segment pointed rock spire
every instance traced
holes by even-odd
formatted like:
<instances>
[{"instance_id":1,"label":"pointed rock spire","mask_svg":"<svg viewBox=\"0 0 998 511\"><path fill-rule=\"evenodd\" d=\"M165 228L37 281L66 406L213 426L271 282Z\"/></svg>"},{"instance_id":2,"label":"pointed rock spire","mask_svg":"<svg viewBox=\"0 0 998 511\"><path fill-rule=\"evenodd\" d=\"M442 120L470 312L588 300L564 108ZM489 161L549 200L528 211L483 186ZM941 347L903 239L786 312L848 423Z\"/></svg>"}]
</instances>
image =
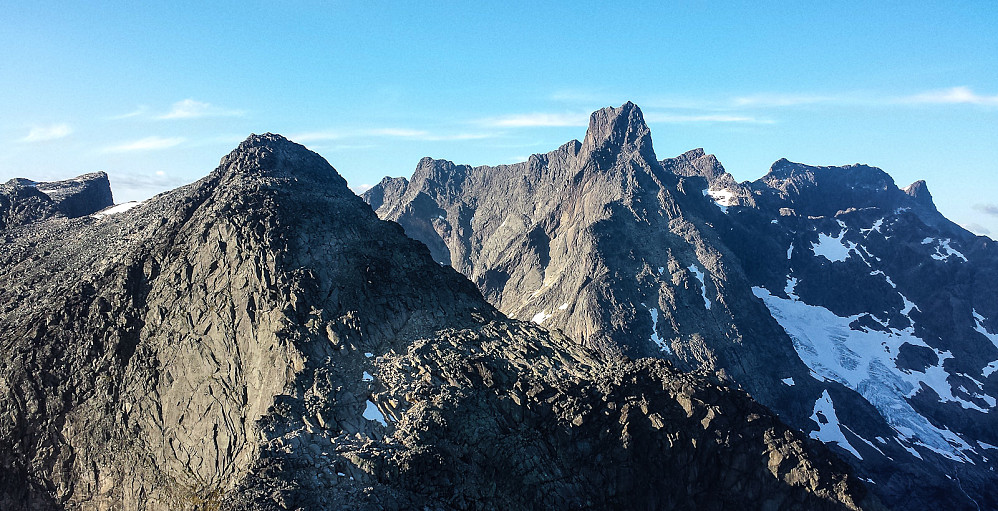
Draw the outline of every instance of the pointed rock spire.
<instances>
[{"instance_id":1,"label":"pointed rock spire","mask_svg":"<svg viewBox=\"0 0 998 511\"><path fill-rule=\"evenodd\" d=\"M588 129L580 153L583 162L590 158L594 160L599 168L608 168L619 155L637 153L653 161L655 160L650 131L644 119L640 108L628 101L619 108L607 107L596 111L591 115Z\"/></svg>"},{"instance_id":2,"label":"pointed rock spire","mask_svg":"<svg viewBox=\"0 0 998 511\"><path fill-rule=\"evenodd\" d=\"M936 209L931 195L924 180L918 180L902 190L913 199L916 203Z\"/></svg>"}]
</instances>

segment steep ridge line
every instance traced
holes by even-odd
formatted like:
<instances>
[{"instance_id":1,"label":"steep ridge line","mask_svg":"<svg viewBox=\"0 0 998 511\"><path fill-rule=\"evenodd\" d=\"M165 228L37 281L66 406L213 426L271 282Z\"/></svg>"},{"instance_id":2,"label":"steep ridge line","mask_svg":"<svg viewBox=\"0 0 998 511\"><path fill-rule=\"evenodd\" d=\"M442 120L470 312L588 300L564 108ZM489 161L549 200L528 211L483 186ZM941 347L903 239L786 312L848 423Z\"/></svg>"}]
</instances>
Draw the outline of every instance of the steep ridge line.
<instances>
[{"instance_id":1,"label":"steep ridge line","mask_svg":"<svg viewBox=\"0 0 998 511\"><path fill-rule=\"evenodd\" d=\"M998 244L954 225L936 210L924 181L900 190L888 174L871 166L817 167L780 160L760 180L738 184L714 156L699 149L659 161L653 152L650 132L635 104L595 111L584 139L513 165L469 167L442 160L422 159L411 178L386 178L363 195L382 218L397 221L409 235L425 243L438 263L451 265L477 284L490 303L509 316L563 331L586 346L603 352L666 358L684 370L702 370L745 390L793 426L825 442L856 468L885 500L905 510L940 504L961 509L998 505L993 446L998 445L998 416L992 413L998 393L997 301L992 290L998 282Z\"/></svg>"},{"instance_id":2,"label":"steep ridge line","mask_svg":"<svg viewBox=\"0 0 998 511\"><path fill-rule=\"evenodd\" d=\"M423 245L404 236L397 224L381 221L320 156L278 135L248 137L207 178L114 214L76 218L54 217L27 223L5 233L0 259L0 319L0 470L0 507L7 509L403 509L642 508L881 509L877 499L823 446L790 429L745 394L677 370L663 360L631 360L590 351L559 333L503 317L461 274L434 261Z\"/></svg>"}]
</instances>

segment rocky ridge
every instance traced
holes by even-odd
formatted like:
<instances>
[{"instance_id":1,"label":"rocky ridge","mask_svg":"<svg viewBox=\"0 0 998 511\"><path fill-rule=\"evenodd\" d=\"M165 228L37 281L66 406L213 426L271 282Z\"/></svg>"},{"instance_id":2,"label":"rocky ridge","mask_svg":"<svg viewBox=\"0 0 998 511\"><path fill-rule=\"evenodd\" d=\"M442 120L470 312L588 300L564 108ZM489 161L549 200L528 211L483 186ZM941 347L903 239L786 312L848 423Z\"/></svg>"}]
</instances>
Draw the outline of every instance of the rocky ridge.
<instances>
[{"instance_id":1,"label":"rocky ridge","mask_svg":"<svg viewBox=\"0 0 998 511\"><path fill-rule=\"evenodd\" d=\"M814 167L781 160L760 180L738 184L715 158L699 149L658 161L639 109L631 103L593 113L584 142L572 141L557 150L514 165L467 167L443 160L422 159L411 179L389 178L363 195L382 218L396 220L411 236L424 242L438 262L451 265L476 283L490 302L509 316L542 324L602 352L666 358L685 370L703 370L744 389L798 429L824 441L852 464L884 500L901 510L942 504L960 509L998 506L992 450L998 359L993 289L998 279L995 242L967 233L937 212L923 181L900 190L886 173L870 166Z\"/></svg>"},{"instance_id":2,"label":"rocky ridge","mask_svg":"<svg viewBox=\"0 0 998 511\"><path fill-rule=\"evenodd\" d=\"M495 509L593 507L815 509L880 509L876 500L825 447L790 429L745 394L673 368L666 360L633 360L594 352L557 333L504 317L462 275L435 262L422 244L407 238L396 224L380 221L321 157L274 134L249 137L206 178L121 212L75 218L54 215L6 229L0 257L0 343L0 507L7 509Z\"/></svg>"},{"instance_id":3,"label":"rocky ridge","mask_svg":"<svg viewBox=\"0 0 998 511\"><path fill-rule=\"evenodd\" d=\"M73 179L53 182L38 182L21 178L16 178L0 185L0 230L56 216L75 218L91 214L114 204L107 175L102 171L83 175Z\"/></svg>"}]
</instances>

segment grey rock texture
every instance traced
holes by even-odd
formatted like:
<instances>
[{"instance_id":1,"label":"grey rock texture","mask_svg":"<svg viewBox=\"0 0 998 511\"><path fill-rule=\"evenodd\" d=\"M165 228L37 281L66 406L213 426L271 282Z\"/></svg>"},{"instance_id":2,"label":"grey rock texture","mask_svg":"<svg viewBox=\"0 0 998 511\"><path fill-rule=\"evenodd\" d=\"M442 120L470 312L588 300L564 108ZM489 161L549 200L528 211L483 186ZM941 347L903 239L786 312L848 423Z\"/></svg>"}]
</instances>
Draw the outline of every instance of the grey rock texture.
<instances>
[{"instance_id":1,"label":"grey rock texture","mask_svg":"<svg viewBox=\"0 0 998 511\"><path fill-rule=\"evenodd\" d=\"M752 198L751 207L729 207L730 226L721 238L742 260L756 291L791 335L797 352L819 378L839 383L860 395L842 399L844 409L869 403L897 434L898 442L919 453L915 460L898 452L885 461L877 452L863 458L873 472L892 472L883 484L894 498L914 510L936 495L964 509L998 508L994 458L998 437L998 416L994 415L998 386L998 330L991 318L998 316L998 304L993 291L998 281L998 244L989 238L976 236L943 217L936 209L924 180L900 190L886 172L870 166L816 167L779 160L761 180L723 188ZM863 438L886 438L863 420L853 419L849 438L854 447ZM824 317L823 331L801 326ZM913 486L907 479L938 482L935 488L922 482Z\"/></svg>"},{"instance_id":2,"label":"grey rock texture","mask_svg":"<svg viewBox=\"0 0 998 511\"><path fill-rule=\"evenodd\" d=\"M592 351L557 333L504 317L461 274L434 261L423 245L406 237L398 225L380 220L321 157L274 134L249 137L203 180L156 197L122 213L73 219L58 215L6 229L0 251L0 493L0 509L420 509L629 508L881 509L859 480L820 444L789 428L746 395L695 375L679 373L666 360L631 360Z\"/></svg>"},{"instance_id":3,"label":"grey rock texture","mask_svg":"<svg viewBox=\"0 0 998 511\"><path fill-rule=\"evenodd\" d=\"M79 176L72 179L53 182L37 182L26 179L16 178L0 185L0 230L56 216L63 216L74 218L91 214L114 204L107 175L102 171Z\"/></svg>"},{"instance_id":4,"label":"grey rock texture","mask_svg":"<svg viewBox=\"0 0 998 511\"><path fill-rule=\"evenodd\" d=\"M410 180L389 177L363 195L381 217L397 221L409 235L424 242L437 262L450 265L476 282L489 302L513 318L536 321L602 353L665 357L682 369L705 371L744 389L794 427L824 441L858 469L884 501L902 510L943 504L959 509L998 507L992 448L998 360L993 289L998 282L994 241L973 236L938 214L923 181L901 190L885 172L868 166L811 167L780 160L760 181L737 184L715 157L700 149L657 161L648 129L634 104L594 112L584 142L572 141L557 150L514 165L469 167L442 160L422 159Z\"/></svg>"}]
</instances>

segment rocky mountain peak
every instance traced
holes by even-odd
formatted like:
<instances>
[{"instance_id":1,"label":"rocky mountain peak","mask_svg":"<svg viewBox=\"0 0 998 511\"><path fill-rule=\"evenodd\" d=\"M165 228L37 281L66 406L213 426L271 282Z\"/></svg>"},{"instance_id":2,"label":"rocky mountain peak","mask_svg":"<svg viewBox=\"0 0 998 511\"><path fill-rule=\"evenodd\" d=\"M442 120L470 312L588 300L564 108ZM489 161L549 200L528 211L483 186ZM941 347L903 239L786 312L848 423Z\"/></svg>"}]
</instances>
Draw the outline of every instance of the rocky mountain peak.
<instances>
[{"instance_id":1,"label":"rocky mountain peak","mask_svg":"<svg viewBox=\"0 0 998 511\"><path fill-rule=\"evenodd\" d=\"M687 177L699 176L705 178L709 184L713 184L716 180L728 175L724 168L713 154L706 154L702 148L697 148L686 152L674 158L670 158L666 159L661 162L665 169L677 175ZM734 184L733 178L726 180Z\"/></svg>"},{"instance_id":2,"label":"rocky mountain peak","mask_svg":"<svg viewBox=\"0 0 998 511\"><path fill-rule=\"evenodd\" d=\"M250 180L304 182L329 186L330 190L349 193L346 182L325 159L301 145L293 142L278 134L266 133L261 135L252 134L221 160L220 167L215 171L220 173L224 180Z\"/></svg>"},{"instance_id":3,"label":"rocky mountain peak","mask_svg":"<svg viewBox=\"0 0 998 511\"><path fill-rule=\"evenodd\" d=\"M924 180L918 180L902 190L919 204L933 208L935 208L933 200L931 195Z\"/></svg>"},{"instance_id":4,"label":"rocky mountain peak","mask_svg":"<svg viewBox=\"0 0 998 511\"><path fill-rule=\"evenodd\" d=\"M835 183L852 188L860 187L870 189L888 189L895 186L893 179L880 168L862 164L856 164L836 167L832 166L815 166L789 161L785 157L773 163L768 174L762 178L771 182L777 180L790 180L798 182L809 182L817 184L821 182Z\"/></svg>"},{"instance_id":5,"label":"rocky mountain peak","mask_svg":"<svg viewBox=\"0 0 998 511\"><path fill-rule=\"evenodd\" d=\"M16 178L0 185L0 229L24 224L56 216L64 216L70 218L82 217L113 205L113 199L107 174L103 172L95 172L82 175L72 179L50 182L36 182L28 179Z\"/></svg>"},{"instance_id":6,"label":"rocky mountain peak","mask_svg":"<svg viewBox=\"0 0 998 511\"><path fill-rule=\"evenodd\" d=\"M655 158L652 146L650 130L645 122L641 109L630 101L617 108L607 107L591 113L589 125L581 150L582 161L592 158L601 169L610 164L620 155L637 153L653 162Z\"/></svg>"},{"instance_id":7,"label":"rocky mountain peak","mask_svg":"<svg viewBox=\"0 0 998 511\"><path fill-rule=\"evenodd\" d=\"M904 198L891 176L879 168L861 164L841 166L814 166L793 162L784 158L775 162L768 173L752 185L755 189L775 193L779 200L789 200L796 204L798 212L813 216L833 216L837 211L853 208L879 207L890 208L901 206Z\"/></svg>"},{"instance_id":8,"label":"rocky mountain peak","mask_svg":"<svg viewBox=\"0 0 998 511\"><path fill-rule=\"evenodd\" d=\"M507 509L642 508L881 509L848 468L740 392L677 370L665 361L605 357L581 347L562 334L506 318L488 305L470 281L433 260L424 246L404 236L399 225L378 220L323 158L277 135L252 136L229 155L208 178L151 199L108 220L32 224L0 242L0 426L0 509ZM542 229L529 229L527 241L540 251L549 244ZM454 207L429 220L440 227L463 217ZM507 216L510 224L526 225L516 214Z\"/></svg>"}]
</instances>

